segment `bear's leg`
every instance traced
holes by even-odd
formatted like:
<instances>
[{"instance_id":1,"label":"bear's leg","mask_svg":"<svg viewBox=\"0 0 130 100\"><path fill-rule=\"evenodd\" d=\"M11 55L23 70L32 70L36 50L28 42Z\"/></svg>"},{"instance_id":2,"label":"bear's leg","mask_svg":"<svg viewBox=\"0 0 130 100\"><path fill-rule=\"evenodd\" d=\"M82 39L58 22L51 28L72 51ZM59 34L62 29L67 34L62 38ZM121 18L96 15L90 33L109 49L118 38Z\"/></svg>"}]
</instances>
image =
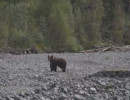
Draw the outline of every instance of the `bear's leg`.
<instances>
[{"instance_id":1,"label":"bear's leg","mask_svg":"<svg viewBox=\"0 0 130 100\"><path fill-rule=\"evenodd\" d=\"M53 67L52 69L51 67L51 72L54 71Z\"/></svg>"},{"instance_id":2,"label":"bear's leg","mask_svg":"<svg viewBox=\"0 0 130 100\"><path fill-rule=\"evenodd\" d=\"M54 71L57 72L57 66L54 66Z\"/></svg>"},{"instance_id":3,"label":"bear's leg","mask_svg":"<svg viewBox=\"0 0 130 100\"><path fill-rule=\"evenodd\" d=\"M66 66L65 66L62 68L62 72L65 72L66 70Z\"/></svg>"},{"instance_id":4,"label":"bear's leg","mask_svg":"<svg viewBox=\"0 0 130 100\"><path fill-rule=\"evenodd\" d=\"M55 66L53 66L52 68L51 66L51 71L55 71Z\"/></svg>"},{"instance_id":5,"label":"bear's leg","mask_svg":"<svg viewBox=\"0 0 130 100\"><path fill-rule=\"evenodd\" d=\"M51 69L51 72L55 70Z\"/></svg>"},{"instance_id":6,"label":"bear's leg","mask_svg":"<svg viewBox=\"0 0 130 100\"><path fill-rule=\"evenodd\" d=\"M62 72L65 72L67 70L63 69Z\"/></svg>"}]
</instances>

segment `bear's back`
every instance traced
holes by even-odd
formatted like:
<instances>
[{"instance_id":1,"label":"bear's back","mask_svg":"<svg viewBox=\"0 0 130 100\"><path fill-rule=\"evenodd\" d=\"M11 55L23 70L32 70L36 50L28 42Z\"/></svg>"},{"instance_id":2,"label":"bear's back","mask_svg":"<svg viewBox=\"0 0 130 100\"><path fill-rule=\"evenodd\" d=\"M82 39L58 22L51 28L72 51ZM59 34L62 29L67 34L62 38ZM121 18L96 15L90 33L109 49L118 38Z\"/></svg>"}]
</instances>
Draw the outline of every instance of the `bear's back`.
<instances>
[{"instance_id":1,"label":"bear's back","mask_svg":"<svg viewBox=\"0 0 130 100\"><path fill-rule=\"evenodd\" d=\"M53 60L53 64L57 65L58 66L66 66L66 60L62 58L56 58L56 56Z\"/></svg>"}]
</instances>

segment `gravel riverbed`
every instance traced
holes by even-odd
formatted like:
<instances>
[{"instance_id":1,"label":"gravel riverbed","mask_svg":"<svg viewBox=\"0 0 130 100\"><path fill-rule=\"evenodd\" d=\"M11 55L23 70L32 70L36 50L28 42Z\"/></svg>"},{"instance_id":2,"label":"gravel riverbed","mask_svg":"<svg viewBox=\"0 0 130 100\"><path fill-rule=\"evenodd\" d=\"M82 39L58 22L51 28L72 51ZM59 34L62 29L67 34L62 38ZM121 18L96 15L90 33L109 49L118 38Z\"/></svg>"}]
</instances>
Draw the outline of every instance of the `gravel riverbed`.
<instances>
[{"instance_id":1,"label":"gravel riverbed","mask_svg":"<svg viewBox=\"0 0 130 100\"><path fill-rule=\"evenodd\" d=\"M129 73L130 67L130 53L129 51L127 52L116 52L94 53L55 53L48 54L46 53L33 55L35 54L22 55L0 54L0 100L130 100L130 71ZM50 64L48 60L48 55L53 55L56 57L61 57L67 60L67 68L66 72L62 72L60 68L59 68L57 72L50 72ZM114 77L100 76L99 74L95 74L105 70L118 70L128 70L127 76L121 77L122 76L118 77L119 76Z\"/></svg>"}]
</instances>

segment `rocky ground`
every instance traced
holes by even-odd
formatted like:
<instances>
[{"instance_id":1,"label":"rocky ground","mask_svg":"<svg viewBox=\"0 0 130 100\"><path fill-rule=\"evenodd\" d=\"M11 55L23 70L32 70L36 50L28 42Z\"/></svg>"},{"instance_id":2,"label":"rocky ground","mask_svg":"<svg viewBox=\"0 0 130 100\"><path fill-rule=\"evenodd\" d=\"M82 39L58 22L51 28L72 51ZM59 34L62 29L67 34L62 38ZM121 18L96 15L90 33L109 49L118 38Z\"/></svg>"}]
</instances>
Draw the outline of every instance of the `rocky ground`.
<instances>
[{"instance_id":1,"label":"rocky ground","mask_svg":"<svg viewBox=\"0 0 130 100\"><path fill-rule=\"evenodd\" d=\"M22 55L0 54L0 100L130 100L130 70L129 72L130 66L130 53L129 51L127 52L120 52L114 53L116 52L96 53L65 53L57 54L53 53L54 56L58 57L62 57L66 59L67 61L67 70L64 74L59 68L57 72L50 72L49 63L48 59L47 58L48 54L39 54L33 55L34 54ZM107 71L109 70L113 70L111 71Z\"/></svg>"}]
</instances>

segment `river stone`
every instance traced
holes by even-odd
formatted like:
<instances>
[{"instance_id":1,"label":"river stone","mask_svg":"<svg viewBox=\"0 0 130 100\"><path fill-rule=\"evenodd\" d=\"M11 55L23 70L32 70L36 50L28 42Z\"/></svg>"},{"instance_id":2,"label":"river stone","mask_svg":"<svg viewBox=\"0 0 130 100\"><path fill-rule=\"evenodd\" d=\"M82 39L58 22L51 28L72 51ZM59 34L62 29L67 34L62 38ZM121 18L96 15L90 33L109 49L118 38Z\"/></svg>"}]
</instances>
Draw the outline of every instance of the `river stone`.
<instances>
[{"instance_id":1,"label":"river stone","mask_svg":"<svg viewBox=\"0 0 130 100\"><path fill-rule=\"evenodd\" d=\"M85 100L81 95L75 94L74 96L74 100Z\"/></svg>"},{"instance_id":2,"label":"river stone","mask_svg":"<svg viewBox=\"0 0 130 100\"><path fill-rule=\"evenodd\" d=\"M97 88L91 87L90 90L90 92L96 93L97 92L96 89Z\"/></svg>"}]
</instances>

